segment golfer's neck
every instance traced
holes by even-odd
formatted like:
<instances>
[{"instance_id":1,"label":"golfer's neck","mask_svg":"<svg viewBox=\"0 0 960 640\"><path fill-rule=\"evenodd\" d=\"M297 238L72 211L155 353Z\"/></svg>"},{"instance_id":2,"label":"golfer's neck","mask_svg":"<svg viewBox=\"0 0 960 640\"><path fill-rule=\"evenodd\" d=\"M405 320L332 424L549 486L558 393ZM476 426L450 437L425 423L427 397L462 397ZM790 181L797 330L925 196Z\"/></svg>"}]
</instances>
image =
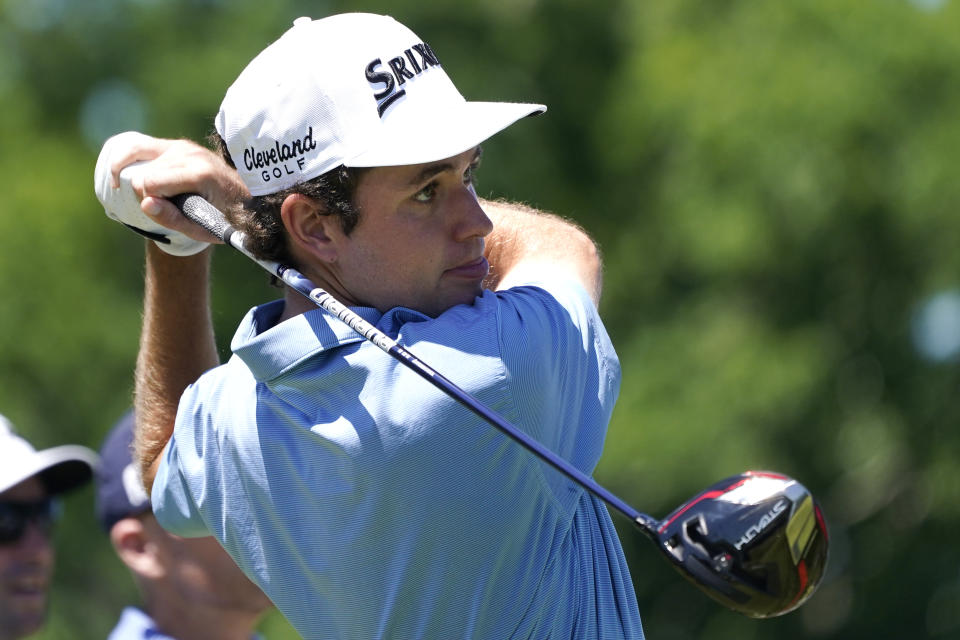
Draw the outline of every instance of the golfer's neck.
<instances>
[{"instance_id":1,"label":"golfer's neck","mask_svg":"<svg viewBox=\"0 0 960 640\"><path fill-rule=\"evenodd\" d=\"M279 323L303 313L309 310L317 308L316 304L299 293L289 287L285 287L284 304L284 309L280 317L277 322Z\"/></svg>"}]
</instances>

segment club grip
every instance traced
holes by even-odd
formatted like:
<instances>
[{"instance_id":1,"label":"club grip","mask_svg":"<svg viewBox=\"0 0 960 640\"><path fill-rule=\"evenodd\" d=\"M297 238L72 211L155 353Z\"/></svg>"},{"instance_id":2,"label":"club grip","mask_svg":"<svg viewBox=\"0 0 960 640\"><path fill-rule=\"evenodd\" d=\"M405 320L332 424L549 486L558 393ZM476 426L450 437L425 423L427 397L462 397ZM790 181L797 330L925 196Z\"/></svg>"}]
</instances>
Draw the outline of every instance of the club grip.
<instances>
[{"instance_id":1,"label":"club grip","mask_svg":"<svg viewBox=\"0 0 960 640\"><path fill-rule=\"evenodd\" d=\"M232 228L226 220L223 213L199 195L195 194L180 194L169 199L179 208L186 217L214 235L226 243Z\"/></svg>"}]
</instances>

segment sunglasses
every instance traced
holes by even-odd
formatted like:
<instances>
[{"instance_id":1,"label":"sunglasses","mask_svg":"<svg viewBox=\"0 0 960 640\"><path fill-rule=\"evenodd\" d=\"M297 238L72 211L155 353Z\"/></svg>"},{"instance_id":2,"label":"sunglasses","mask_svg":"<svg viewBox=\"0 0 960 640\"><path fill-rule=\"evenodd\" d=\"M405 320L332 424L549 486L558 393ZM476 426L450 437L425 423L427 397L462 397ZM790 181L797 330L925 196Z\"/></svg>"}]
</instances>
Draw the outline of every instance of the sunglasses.
<instances>
[{"instance_id":1,"label":"sunglasses","mask_svg":"<svg viewBox=\"0 0 960 640\"><path fill-rule=\"evenodd\" d=\"M45 534L49 535L58 516L58 502L50 498L26 502L22 501L0 501L0 545L13 544L20 540L26 531L28 524L32 522Z\"/></svg>"}]
</instances>

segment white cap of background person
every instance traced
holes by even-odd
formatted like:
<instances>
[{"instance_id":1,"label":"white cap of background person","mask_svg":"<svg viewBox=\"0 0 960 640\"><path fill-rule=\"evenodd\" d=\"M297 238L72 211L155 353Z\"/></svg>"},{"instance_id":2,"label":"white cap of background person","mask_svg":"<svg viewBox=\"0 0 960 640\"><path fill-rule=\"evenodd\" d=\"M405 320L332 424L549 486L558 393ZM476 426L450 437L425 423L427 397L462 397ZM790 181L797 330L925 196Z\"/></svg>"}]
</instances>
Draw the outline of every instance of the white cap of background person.
<instances>
[{"instance_id":1,"label":"white cap of background person","mask_svg":"<svg viewBox=\"0 0 960 640\"><path fill-rule=\"evenodd\" d=\"M429 45L392 17L350 12L318 20L299 18L285 34L254 58L227 91L215 124L244 183L253 195L273 193L318 176L339 166L360 167L411 165L441 160L467 151L523 117L542 113L547 107L536 104L466 101L446 74L440 60Z\"/></svg>"},{"instance_id":2,"label":"white cap of background person","mask_svg":"<svg viewBox=\"0 0 960 640\"><path fill-rule=\"evenodd\" d=\"M78 445L64 445L38 451L27 441L15 433L8 419L0 414L0 493L34 476L40 479L50 495L55 495L80 487L91 480L98 461L98 456L91 449Z\"/></svg>"}]
</instances>

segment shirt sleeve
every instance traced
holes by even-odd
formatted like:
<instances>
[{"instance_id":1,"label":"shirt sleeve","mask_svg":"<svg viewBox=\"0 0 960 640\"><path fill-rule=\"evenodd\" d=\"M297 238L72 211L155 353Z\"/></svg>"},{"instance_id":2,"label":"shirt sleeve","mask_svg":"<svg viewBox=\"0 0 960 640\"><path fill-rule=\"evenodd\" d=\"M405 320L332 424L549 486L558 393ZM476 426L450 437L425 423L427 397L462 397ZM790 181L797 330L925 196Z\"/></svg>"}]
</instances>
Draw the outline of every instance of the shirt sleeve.
<instances>
[{"instance_id":1,"label":"shirt sleeve","mask_svg":"<svg viewBox=\"0 0 960 640\"><path fill-rule=\"evenodd\" d=\"M181 397L173 435L161 460L153 486L151 498L154 515L165 530L182 537L215 536L251 580L263 569L263 543L258 534L254 512L258 501L247 493L265 477L260 459L242 447L256 450L256 424L243 413L245 404L231 400L236 397L257 398L255 381L243 365L234 357L226 363L207 372L185 390Z\"/></svg>"},{"instance_id":2,"label":"shirt sleeve","mask_svg":"<svg viewBox=\"0 0 960 640\"><path fill-rule=\"evenodd\" d=\"M496 293L501 301L498 332L504 362L519 415L531 435L586 473L591 474L601 455L607 427L619 389L620 379L619 361L593 301L579 283L559 278L545 279Z\"/></svg>"},{"instance_id":3,"label":"shirt sleeve","mask_svg":"<svg viewBox=\"0 0 960 640\"><path fill-rule=\"evenodd\" d=\"M171 533L184 537L199 537L211 535L203 520L190 489L187 472L181 461L180 447L185 444L189 446L188 441L196 432L181 429L179 434L175 431L166 447L156 474L151 494L151 503L155 516L162 527ZM191 396L191 387L184 395ZM186 406L181 402L181 407Z\"/></svg>"},{"instance_id":4,"label":"shirt sleeve","mask_svg":"<svg viewBox=\"0 0 960 640\"><path fill-rule=\"evenodd\" d=\"M247 464L255 464L236 451L238 436L235 432L246 424L243 415L234 412L242 404L230 401L234 394L256 397L255 383L245 368L234 366L244 372L242 376L232 376L232 386L227 387L227 380L231 379L227 367L238 364L233 357L229 363L208 371L196 382L186 388L180 399L174 431L163 456L153 485L151 498L153 511L160 525L172 533L185 537L215 536L223 542L232 532L227 526L223 517L225 505L234 498L244 497L250 478L259 477L260 468L241 467L239 460ZM248 523L248 512L236 513L232 522ZM255 425L245 428L255 431Z\"/></svg>"}]
</instances>

